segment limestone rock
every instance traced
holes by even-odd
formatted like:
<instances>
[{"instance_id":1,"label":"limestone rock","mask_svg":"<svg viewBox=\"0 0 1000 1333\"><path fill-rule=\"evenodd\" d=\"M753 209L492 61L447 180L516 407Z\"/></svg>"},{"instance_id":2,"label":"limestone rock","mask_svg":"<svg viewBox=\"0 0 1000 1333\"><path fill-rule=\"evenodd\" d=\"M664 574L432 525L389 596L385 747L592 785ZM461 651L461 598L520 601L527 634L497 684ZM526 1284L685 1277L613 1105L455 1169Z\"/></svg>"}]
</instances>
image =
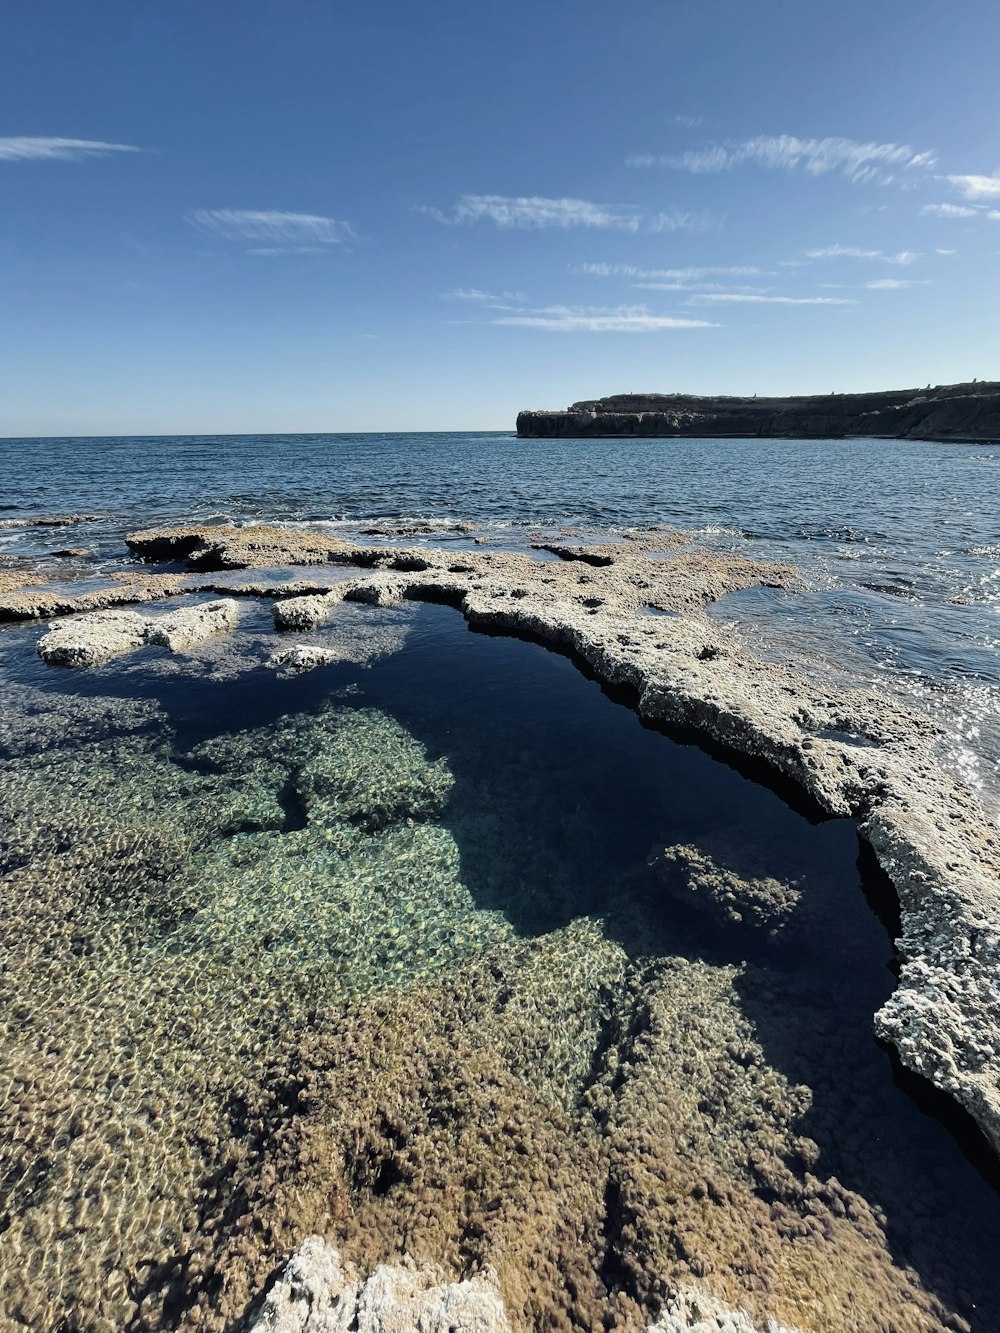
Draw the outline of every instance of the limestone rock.
<instances>
[{"instance_id":1,"label":"limestone rock","mask_svg":"<svg viewBox=\"0 0 1000 1333\"><path fill-rule=\"evenodd\" d=\"M134 612L123 610L113 610L94 613L58 624L44 634L38 644L38 651L46 665L80 668L93 666L138 649L145 642L146 622Z\"/></svg>"},{"instance_id":2,"label":"limestone rock","mask_svg":"<svg viewBox=\"0 0 1000 1333\"><path fill-rule=\"evenodd\" d=\"M772 1320L763 1325L756 1324L743 1311L735 1310L706 1293L688 1289L680 1293L669 1303L656 1322L647 1329L647 1333L798 1333Z\"/></svg>"},{"instance_id":3,"label":"limestone rock","mask_svg":"<svg viewBox=\"0 0 1000 1333\"><path fill-rule=\"evenodd\" d=\"M336 650L312 645L299 644L288 648L280 649L273 653L268 660L269 667L290 672L302 672L343 660L343 655Z\"/></svg>"},{"instance_id":4,"label":"limestone rock","mask_svg":"<svg viewBox=\"0 0 1000 1333\"><path fill-rule=\"evenodd\" d=\"M317 1236L311 1236L302 1244L267 1297L249 1333L469 1333L510 1333L510 1325L494 1276L490 1273L450 1283L433 1270L420 1270L408 1263L380 1266L368 1278L360 1278L343 1264L339 1252Z\"/></svg>"},{"instance_id":5,"label":"limestone rock","mask_svg":"<svg viewBox=\"0 0 1000 1333\"><path fill-rule=\"evenodd\" d=\"M152 644L166 647L172 652L183 652L205 639L219 633L231 632L236 626L238 618L237 603L232 599L221 599L196 605L149 621L146 625L146 641Z\"/></svg>"}]
</instances>

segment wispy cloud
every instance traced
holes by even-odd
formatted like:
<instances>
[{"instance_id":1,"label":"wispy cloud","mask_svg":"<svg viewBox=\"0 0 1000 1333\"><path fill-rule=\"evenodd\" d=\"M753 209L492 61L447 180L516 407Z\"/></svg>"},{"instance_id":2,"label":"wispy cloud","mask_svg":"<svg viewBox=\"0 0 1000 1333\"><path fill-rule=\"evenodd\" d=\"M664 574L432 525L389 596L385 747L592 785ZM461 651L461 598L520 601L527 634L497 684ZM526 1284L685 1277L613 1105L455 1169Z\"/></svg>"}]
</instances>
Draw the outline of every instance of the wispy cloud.
<instances>
[{"instance_id":1,"label":"wispy cloud","mask_svg":"<svg viewBox=\"0 0 1000 1333\"><path fill-rule=\"evenodd\" d=\"M352 238L354 234L348 223L319 215L268 210L199 210L187 215L186 220L201 232L225 240L263 242L249 252L258 255L272 255L286 253L316 253Z\"/></svg>"},{"instance_id":2,"label":"wispy cloud","mask_svg":"<svg viewBox=\"0 0 1000 1333\"><path fill-rule=\"evenodd\" d=\"M897 172L932 167L936 160L933 153L916 151L908 145L858 141L841 137L805 139L790 135L759 136L743 141L729 141L674 155L632 154L626 160L628 165L638 167L661 166L700 174L726 171L745 164L773 170L792 170L801 168L811 175L839 172L853 182L874 181L885 183L895 178Z\"/></svg>"},{"instance_id":3,"label":"wispy cloud","mask_svg":"<svg viewBox=\"0 0 1000 1333\"><path fill-rule=\"evenodd\" d=\"M623 263L589 262L570 266L570 273L602 277L621 276L634 279L686 282L717 276L765 276L767 271L751 265L725 266L690 266L679 268L659 268L651 269Z\"/></svg>"},{"instance_id":4,"label":"wispy cloud","mask_svg":"<svg viewBox=\"0 0 1000 1333\"><path fill-rule=\"evenodd\" d=\"M672 123L680 127L690 129L698 128L704 124L704 117L700 115L695 115L675 114L672 118Z\"/></svg>"},{"instance_id":5,"label":"wispy cloud","mask_svg":"<svg viewBox=\"0 0 1000 1333\"><path fill-rule=\"evenodd\" d=\"M523 310L496 318L491 322L496 325L527 327L551 331L580 332L649 333L667 330L712 328L719 326L705 320L652 314L645 305L612 307L554 306Z\"/></svg>"},{"instance_id":6,"label":"wispy cloud","mask_svg":"<svg viewBox=\"0 0 1000 1333\"><path fill-rule=\"evenodd\" d=\"M985 219L993 221L1000 220L1000 210L991 208L986 204L978 204L958 205L947 203L925 205L921 210L922 214L951 219Z\"/></svg>"},{"instance_id":7,"label":"wispy cloud","mask_svg":"<svg viewBox=\"0 0 1000 1333\"><path fill-rule=\"evenodd\" d=\"M754 293L766 293L770 288L753 285L697 281L685 281L644 281L632 283L632 287L637 290L670 291L714 290L723 291L738 291Z\"/></svg>"},{"instance_id":8,"label":"wispy cloud","mask_svg":"<svg viewBox=\"0 0 1000 1333\"><path fill-rule=\"evenodd\" d=\"M933 203L924 205L920 210L922 215L935 216L946 218L971 218L979 215L979 209L966 205L957 205L949 203Z\"/></svg>"},{"instance_id":9,"label":"wispy cloud","mask_svg":"<svg viewBox=\"0 0 1000 1333\"><path fill-rule=\"evenodd\" d=\"M709 215L673 210L647 216L632 207L601 204L575 198L519 197L467 194L461 196L450 213L429 206L421 211L450 227L487 221L506 229L578 228L619 230L630 232L704 231L714 223Z\"/></svg>"},{"instance_id":10,"label":"wispy cloud","mask_svg":"<svg viewBox=\"0 0 1000 1333\"><path fill-rule=\"evenodd\" d=\"M507 291L495 293L476 288L457 288L441 294L442 299L468 301L493 306L504 306L512 302L521 303L527 300L527 296L523 293L515 291Z\"/></svg>"},{"instance_id":11,"label":"wispy cloud","mask_svg":"<svg viewBox=\"0 0 1000 1333\"><path fill-rule=\"evenodd\" d=\"M945 178L951 184L967 199L1000 199L1000 171L992 176L976 175L950 175Z\"/></svg>"},{"instance_id":12,"label":"wispy cloud","mask_svg":"<svg viewBox=\"0 0 1000 1333\"><path fill-rule=\"evenodd\" d=\"M731 303L776 304L794 306L834 305L838 306L858 304L853 298L827 297L797 297L774 295L766 295L738 292L698 293L689 298L688 304Z\"/></svg>"},{"instance_id":13,"label":"wispy cloud","mask_svg":"<svg viewBox=\"0 0 1000 1333\"><path fill-rule=\"evenodd\" d=\"M921 285L928 285L928 280L884 278L869 281L864 284L865 288L871 290L900 290L909 289Z\"/></svg>"},{"instance_id":14,"label":"wispy cloud","mask_svg":"<svg viewBox=\"0 0 1000 1333\"><path fill-rule=\"evenodd\" d=\"M51 160L79 160L92 157L102 157L117 153L136 153L144 150L132 145L78 139L45 137L1 137L0 142L0 161Z\"/></svg>"},{"instance_id":15,"label":"wispy cloud","mask_svg":"<svg viewBox=\"0 0 1000 1333\"><path fill-rule=\"evenodd\" d=\"M849 258L867 260L877 260L898 265L909 265L920 259L920 253L905 250L894 253L858 247L835 244L831 246L809 250L806 254L809 260L820 260L836 258Z\"/></svg>"}]
</instances>

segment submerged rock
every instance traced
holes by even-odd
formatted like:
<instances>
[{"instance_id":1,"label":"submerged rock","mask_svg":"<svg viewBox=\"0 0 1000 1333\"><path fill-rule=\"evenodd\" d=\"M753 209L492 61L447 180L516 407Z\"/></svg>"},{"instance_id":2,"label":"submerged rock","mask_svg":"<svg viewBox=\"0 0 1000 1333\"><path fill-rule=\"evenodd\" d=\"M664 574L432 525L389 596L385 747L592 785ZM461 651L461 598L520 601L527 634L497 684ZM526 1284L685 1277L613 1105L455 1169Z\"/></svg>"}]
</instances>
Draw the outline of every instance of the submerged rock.
<instances>
[{"instance_id":1,"label":"submerged rock","mask_svg":"<svg viewBox=\"0 0 1000 1333\"><path fill-rule=\"evenodd\" d=\"M365 1278L344 1265L339 1252L316 1235L305 1239L266 1298L259 1315L250 1328L250 1333L493 1333L511 1333L511 1326L492 1271L459 1281L447 1281L440 1272L418 1268L410 1262L381 1266Z\"/></svg>"},{"instance_id":2,"label":"submerged rock","mask_svg":"<svg viewBox=\"0 0 1000 1333\"><path fill-rule=\"evenodd\" d=\"M665 885L700 909L710 913L723 923L731 925L748 925L774 934L787 924L799 902L801 890L796 882L783 881L766 872L768 867L753 863L755 858L743 849L713 846L709 849L692 845L674 845L651 857L650 866L659 873Z\"/></svg>"},{"instance_id":3,"label":"submerged rock","mask_svg":"<svg viewBox=\"0 0 1000 1333\"><path fill-rule=\"evenodd\" d=\"M756 1323L744 1312L735 1310L706 1293L689 1290L680 1293L668 1305L654 1324L649 1327L646 1333L798 1333L773 1320L768 1320L762 1325Z\"/></svg>"},{"instance_id":4,"label":"submerged rock","mask_svg":"<svg viewBox=\"0 0 1000 1333\"><path fill-rule=\"evenodd\" d=\"M274 652L268 659L268 666L290 672L303 672L343 660L343 655L335 649L300 644Z\"/></svg>"},{"instance_id":5,"label":"submerged rock","mask_svg":"<svg viewBox=\"0 0 1000 1333\"><path fill-rule=\"evenodd\" d=\"M146 622L134 612L125 609L99 612L58 624L48 631L38 643L38 653L47 665L75 668L91 667L140 648L146 642Z\"/></svg>"},{"instance_id":6,"label":"submerged rock","mask_svg":"<svg viewBox=\"0 0 1000 1333\"><path fill-rule=\"evenodd\" d=\"M511 1323L494 1273L490 1269L465 1279L447 1281L437 1269L420 1268L406 1257L398 1264L378 1266L370 1276L360 1277L352 1267L345 1264L339 1251L318 1236L309 1236L299 1247L266 1297L248 1333L511 1333ZM773 1319L760 1324L707 1293L688 1289L673 1297L646 1333L798 1333Z\"/></svg>"}]
</instances>

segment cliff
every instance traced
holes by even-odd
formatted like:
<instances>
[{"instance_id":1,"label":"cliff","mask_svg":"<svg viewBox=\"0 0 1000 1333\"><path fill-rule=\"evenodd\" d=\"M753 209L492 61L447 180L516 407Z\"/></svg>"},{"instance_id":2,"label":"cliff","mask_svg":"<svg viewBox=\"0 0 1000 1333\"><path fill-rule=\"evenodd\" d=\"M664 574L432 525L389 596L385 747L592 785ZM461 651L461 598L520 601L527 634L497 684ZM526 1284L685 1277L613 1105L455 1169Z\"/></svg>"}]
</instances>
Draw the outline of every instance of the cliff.
<instances>
[{"instance_id":1,"label":"cliff","mask_svg":"<svg viewBox=\"0 0 1000 1333\"><path fill-rule=\"evenodd\" d=\"M624 394L574 403L566 411L521 411L517 418L517 435L527 437L638 436L833 438L864 436L974 442L1000 441L1000 382L976 382L924 389L777 398L757 397L703 397L679 394Z\"/></svg>"}]
</instances>

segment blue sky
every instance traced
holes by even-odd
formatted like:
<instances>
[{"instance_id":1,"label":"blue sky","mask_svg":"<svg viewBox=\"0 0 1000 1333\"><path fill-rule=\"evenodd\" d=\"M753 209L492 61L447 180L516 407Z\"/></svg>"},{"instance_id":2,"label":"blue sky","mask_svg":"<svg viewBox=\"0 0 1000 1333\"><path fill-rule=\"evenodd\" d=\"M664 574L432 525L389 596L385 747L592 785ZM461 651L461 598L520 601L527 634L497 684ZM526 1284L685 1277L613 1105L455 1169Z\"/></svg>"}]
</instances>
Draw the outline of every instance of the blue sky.
<instances>
[{"instance_id":1,"label":"blue sky","mask_svg":"<svg viewBox=\"0 0 1000 1333\"><path fill-rule=\"evenodd\" d=\"M865 0L687 0L384 3L379 0L39 1L8 7L0 56L0 435L339 430L511 428L518 407L560 407L577 398L622 391L824 392L1000 377L1000 7L992 0Z\"/></svg>"}]
</instances>

